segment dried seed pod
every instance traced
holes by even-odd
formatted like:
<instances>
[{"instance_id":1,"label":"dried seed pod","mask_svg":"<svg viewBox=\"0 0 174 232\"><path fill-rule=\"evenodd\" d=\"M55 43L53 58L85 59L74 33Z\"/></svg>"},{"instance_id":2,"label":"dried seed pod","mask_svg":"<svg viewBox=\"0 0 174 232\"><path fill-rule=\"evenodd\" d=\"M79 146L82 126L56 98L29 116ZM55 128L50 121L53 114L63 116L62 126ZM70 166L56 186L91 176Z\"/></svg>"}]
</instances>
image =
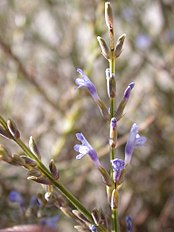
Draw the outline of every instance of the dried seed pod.
<instances>
[{"instance_id":1,"label":"dried seed pod","mask_svg":"<svg viewBox=\"0 0 174 232\"><path fill-rule=\"evenodd\" d=\"M32 153L36 155L40 160L41 158L41 156L37 146L32 136L30 136L29 143L29 147Z\"/></svg>"},{"instance_id":2,"label":"dried seed pod","mask_svg":"<svg viewBox=\"0 0 174 232\"><path fill-rule=\"evenodd\" d=\"M51 184L50 179L49 181L46 177L42 176L40 177L32 176L28 176L27 178L28 180L32 180L38 183L45 184L46 185L50 185Z\"/></svg>"},{"instance_id":3,"label":"dried seed pod","mask_svg":"<svg viewBox=\"0 0 174 232\"><path fill-rule=\"evenodd\" d=\"M52 158L49 164L49 168L52 175L56 180L59 179L59 173L53 159Z\"/></svg>"},{"instance_id":4,"label":"dried seed pod","mask_svg":"<svg viewBox=\"0 0 174 232\"><path fill-rule=\"evenodd\" d=\"M7 126L10 133L15 139L19 139L20 137L20 133L15 124L12 120L8 119L7 122Z\"/></svg>"}]
</instances>

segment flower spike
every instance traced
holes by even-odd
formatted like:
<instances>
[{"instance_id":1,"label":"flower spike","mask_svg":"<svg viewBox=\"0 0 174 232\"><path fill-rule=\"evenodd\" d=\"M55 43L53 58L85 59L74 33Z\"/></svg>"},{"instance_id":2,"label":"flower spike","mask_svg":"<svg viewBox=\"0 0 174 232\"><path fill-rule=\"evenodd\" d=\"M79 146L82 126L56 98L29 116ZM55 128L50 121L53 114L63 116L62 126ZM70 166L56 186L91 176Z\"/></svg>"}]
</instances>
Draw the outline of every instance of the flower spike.
<instances>
[{"instance_id":1,"label":"flower spike","mask_svg":"<svg viewBox=\"0 0 174 232\"><path fill-rule=\"evenodd\" d=\"M129 164L131 160L133 152L135 147L144 145L146 141L146 138L144 136L140 136L138 133L138 127L136 123L134 123L131 128L127 142L126 146L125 147L125 164Z\"/></svg>"}]
</instances>

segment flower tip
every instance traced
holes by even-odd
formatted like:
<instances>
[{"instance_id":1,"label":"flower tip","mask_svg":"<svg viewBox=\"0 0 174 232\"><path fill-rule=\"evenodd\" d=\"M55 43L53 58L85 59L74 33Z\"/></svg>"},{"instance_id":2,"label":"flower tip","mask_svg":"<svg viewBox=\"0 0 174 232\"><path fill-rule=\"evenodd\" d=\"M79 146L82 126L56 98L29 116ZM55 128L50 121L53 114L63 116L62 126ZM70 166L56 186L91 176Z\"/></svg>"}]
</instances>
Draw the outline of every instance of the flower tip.
<instances>
[{"instance_id":1,"label":"flower tip","mask_svg":"<svg viewBox=\"0 0 174 232\"><path fill-rule=\"evenodd\" d=\"M131 129L132 130L137 129L138 131L138 125L135 123L133 123ZM137 131L137 133L138 133L138 132Z\"/></svg>"},{"instance_id":2,"label":"flower tip","mask_svg":"<svg viewBox=\"0 0 174 232\"><path fill-rule=\"evenodd\" d=\"M111 122L112 128L116 128L117 124L117 121L115 117L114 116L111 120Z\"/></svg>"},{"instance_id":3,"label":"flower tip","mask_svg":"<svg viewBox=\"0 0 174 232\"><path fill-rule=\"evenodd\" d=\"M78 132L77 134L76 132L76 138L80 141L82 141L84 137L83 134Z\"/></svg>"},{"instance_id":4,"label":"flower tip","mask_svg":"<svg viewBox=\"0 0 174 232\"><path fill-rule=\"evenodd\" d=\"M124 94L124 99L127 100L128 100L130 95L131 89L131 88L132 87L128 86L125 91Z\"/></svg>"},{"instance_id":5,"label":"flower tip","mask_svg":"<svg viewBox=\"0 0 174 232\"><path fill-rule=\"evenodd\" d=\"M82 75L83 73L82 69L78 68L75 70L80 74Z\"/></svg>"},{"instance_id":6,"label":"flower tip","mask_svg":"<svg viewBox=\"0 0 174 232\"><path fill-rule=\"evenodd\" d=\"M134 81L133 83L132 81L129 85L131 89L133 89L135 85Z\"/></svg>"},{"instance_id":7,"label":"flower tip","mask_svg":"<svg viewBox=\"0 0 174 232\"><path fill-rule=\"evenodd\" d=\"M126 221L128 232L132 232L133 227L132 229L133 226L132 223L132 218L130 216L126 216Z\"/></svg>"},{"instance_id":8,"label":"flower tip","mask_svg":"<svg viewBox=\"0 0 174 232\"><path fill-rule=\"evenodd\" d=\"M76 156L76 160L80 160L84 155L85 154L79 154Z\"/></svg>"},{"instance_id":9,"label":"flower tip","mask_svg":"<svg viewBox=\"0 0 174 232\"><path fill-rule=\"evenodd\" d=\"M126 33L124 33L120 36L125 39L126 37Z\"/></svg>"}]
</instances>

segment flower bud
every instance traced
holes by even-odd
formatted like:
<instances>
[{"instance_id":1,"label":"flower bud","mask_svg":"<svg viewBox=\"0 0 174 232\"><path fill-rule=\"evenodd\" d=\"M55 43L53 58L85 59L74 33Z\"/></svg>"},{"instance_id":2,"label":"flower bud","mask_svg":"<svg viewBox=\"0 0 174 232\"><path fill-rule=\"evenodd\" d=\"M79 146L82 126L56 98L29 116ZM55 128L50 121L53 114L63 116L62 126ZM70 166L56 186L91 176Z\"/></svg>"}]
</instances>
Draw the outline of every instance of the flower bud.
<instances>
[{"instance_id":1,"label":"flower bud","mask_svg":"<svg viewBox=\"0 0 174 232\"><path fill-rule=\"evenodd\" d=\"M22 159L19 155L15 154L12 154L12 164L21 166L25 166L25 161L23 159L23 157Z\"/></svg>"},{"instance_id":2,"label":"flower bud","mask_svg":"<svg viewBox=\"0 0 174 232\"><path fill-rule=\"evenodd\" d=\"M52 200L53 200L54 197L52 196L52 192L46 192L45 195L45 199L48 203L49 202Z\"/></svg>"},{"instance_id":3,"label":"flower bud","mask_svg":"<svg viewBox=\"0 0 174 232\"><path fill-rule=\"evenodd\" d=\"M41 173L38 169L32 169L28 171L27 175L30 176L41 177L42 174Z\"/></svg>"},{"instance_id":4,"label":"flower bud","mask_svg":"<svg viewBox=\"0 0 174 232\"><path fill-rule=\"evenodd\" d=\"M49 168L52 175L56 180L59 179L59 173L53 159L52 158L49 164Z\"/></svg>"},{"instance_id":5,"label":"flower bud","mask_svg":"<svg viewBox=\"0 0 174 232\"><path fill-rule=\"evenodd\" d=\"M10 120L7 120L7 126L10 133L15 139L19 139L20 137L20 133L15 124L12 120L8 119Z\"/></svg>"},{"instance_id":6,"label":"flower bud","mask_svg":"<svg viewBox=\"0 0 174 232\"><path fill-rule=\"evenodd\" d=\"M99 225L100 221L100 215L98 210L97 209L93 209L91 214L95 224L98 225Z\"/></svg>"},{"instance_id":7,"label":"flower bud","mask_svg":"<svg viewBox=\"0 0 174 232\"><path fill-rule=\"evenodd\" d=\"M104 167L100 166L98 169L101 174L103 178L103 182L108 186L111 186L112 185L112 181L109 174L108 173Z\"/></svg>"},{"instance_id":8,"label":"flower bud","mask_svg":"<svg viewBox=\"0 0 174 232\"><path fill-rule=\"evenodd\" d=\"M126 221L128 232L133 232L132 218L130 216L126 216Z\"/></svg>"},{"instance_id":9,"label":"flower bud","mask_svg":"<svg viewBox=\"0 0 174 232\"><path fill-rule=\"evenodd\" d=\"M64 214L65 216L70 217L74 217L73 213L72 213L70 208L61 206L60 209Z\"/></svg>"},{"instance_id":10,"label":"flower bud","mask_svg":"<svg viewBox=\"0 0 174 232\"><path fill-rule=\"evenodd\" d=\"M118 192L115 188L112 193L111 200L111 208L112 210L116 210L118 207Z\"/></svg>"},{"instance_id":11,"label":"flower bud","mask_svg":"<svg viewBox=\"0 0 174 232\"><path fill-rule=\"evenodd\" d=\"M36 155L39 159L41 158L40 153L36 144L32 136L30 136L29 143L29 147L32 153Z\"/></svg>"},{"instance_id":12,"label":"flower bud","mask_svg":"<svg viewBox=\"0 0 174 232\"><path fill-rule=\"evenodd\" d=\"M5 162L11 163L12 159L12 156L11 156L6 148L0 144L0 160L7 161Z\"/></svg>"},{"instance_id":13,"label":"flower bud","mask_svg":"<svg viewBox=\"0 0 174 232\"><path fill-rule=\"evenodd\" d=\"M115 76L110 74L110 69L106 69L106 76L107 86L107 90L109 98L114 98L116 95L116 85Z\"/></svg>"},{"instance_id":14,"label":"flower bud","mask_svg":"<svg viewBox=\"0 0 174 232\"><path fill-rule=\"evenodd\" d=\"M104 103L100 98L97 102L96 102L99 108L101 114L105 120L108 120L110 116L107 108Z\"/></svg>"},{"instance_id":15,"label":"flower bud","mask_svg":"<svg viewBox=\"0 0 174 232\"><path fill-rule=\"evenodd\" d=\"M105 21L107 26L109 30L112 30L113 28L113 19L112 10L110 2L105 2Z\"/></svg>"},{"instance_id":16,"label":"flower bud","mask_svg":"<svg viewBox=\"0 0 174 232\"><path fill-rule=\"evenodd\" d=\"M117 132L116 128L117 124L117 121L115 117L114 116L111 120L110 125L110 142L109 140L110 147L115 148L116 146Z\"/></svg>"},{"instance_id":17,"label":"flower bud","mask_svg":"<svg viewBox=\"0 0 174 232\"><path fill-rule=\"evenodd\" d=\"M91 232L97 232L97 230L96 226L92 224L92 225L89 226L89 228Z\"/></svg>"},{"instance_id":18,"label":"flower bud","mask_svg":"<svg viewBox=\"0 0 174 232\"><path fill-rule=\"evenodd\" d=\"M11 133L8 132L10 131L5 130L1 125L0 127L0 135L6 138L11 139L12 139Z\"/></svg>"},{"instance_id":19,"label":"flower bud","mask_svg":"<svg viewBox=\"0 0 174 232\"><path fill-rule=\"evenodd\" d=\"M45 184L46 185L50 185L51 184L49 180L45 177L43 176L39 177L33 176L28 176L27 178L28 180L32 180L38 183Z\"/></svg>"},{"instance_id":20,"label":"flower bud","mask_svg":"<svg viewBox=\"0 0 174 232\"><path fill-rule=\"evenodd\" d=\"M74 214L77 218L86 223L90 223L89 222L86 218L80 211L76 210L72 210L73 216Z\"/></svg>"},{"instance_id":21,"label":"flower bud","mask_svg":"<svg viewBox=\"0 0 174 232\"><path fill-rule=\"evenodd\" d=\"M21 156L21 158L23 158L24 162L25 160L25 163L27 166L36 167L37 165L36 161L26 156Z\"/></svg>"},{"instance_id":22,"label":"flower bud","mask_svg":"<svg viewBox=\"0 0 174 232\"><path fill-rule=\"evenodd\" d=\"M120 120L123 115L124 110L129 99L131 91L134 87L135 83L133 82L131 82L126 89L124 93L123 99L121 101L117 109L115 117L116 117L117 121Z\"/></svg>"},{"instance_id":23,"label":"flower bud","mask_svg":"<svg viewBox=\"0 0 174 232\"><path fill-rule=\"evenodd\" d=\"M115 57L119 57L121 54L123 50L123 48L122 50L124 42L126 35L127 34L123 34L118 38L115 50Z\"/></svg>"},{"instance_id":24,"label":"flower bud","mask_svg":"<svg viewBox=\"0 0 174 232\"><path fill-rule=\"evenodd\" d=\"M105 41L102 37L98 36L97 39L100 46L101 51L103 56L108 60L109 58L109 49Z\"/></svg>"}]
</instances>

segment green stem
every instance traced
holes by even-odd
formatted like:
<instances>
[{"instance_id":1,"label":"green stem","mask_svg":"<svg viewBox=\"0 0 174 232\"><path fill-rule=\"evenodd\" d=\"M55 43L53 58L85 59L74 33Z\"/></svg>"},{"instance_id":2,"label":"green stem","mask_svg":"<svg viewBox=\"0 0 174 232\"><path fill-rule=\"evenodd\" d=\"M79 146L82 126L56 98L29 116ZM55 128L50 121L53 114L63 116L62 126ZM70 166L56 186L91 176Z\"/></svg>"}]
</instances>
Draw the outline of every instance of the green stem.
<instances>
[{"instance_id":1,"label":"green stem","mask_svg":"<svg viewBox=\"0 0 174 232\"><path fill-rule=\"evenodd\" d=\"M19 139L15 141L22 149L26 154L28 156L36 160L38 167L45 176L52 182L54 186L56 186L63 195L77 208L80 212L84 214L86 218L90 221L92 221L92 217L90 213L78 200L78 199L73 196L60 182L61 181L56 181L52 176L49 171L45 166L35 155L31 153L27 146Z\"/></svg>"},{"instance_id":2,"label":"green stem","mask_svg":"<svg viewBox=\"0 0 174 232\"><path fill-rule=\"evenodd\" d=\"M118 211L116 210L112 210L112 232L116 232L115 231L119 232L120 231L119 226L118 215Z\"/></svg>"},{"instance_id":3,"label":"green stem","mask_svg":"<svg viewBox=\"0 0 174 232\"><path fill-rule=\"evenodd\" d=\"M113 40L114 34L112 33L110 33L110 45L111 57L109 61L110 75L113 76L111 75L115 76L115 67L116 59L114 53L114 38ZM112 209L112 232L117 232L121 231L119 229L118 212L117 210ZM110 98L110 116L111 118L114 117L115 111L116 101L116 97L114 98ZM111 147L110 150L110 160L113 160L115 157L115 149ZM110 171L110 175L112 179L113 177L113 170L111 166ZM116 89L116 86L115 87ZM117 141L117 138L116 139Z\"/></svg>"},{"instance_id":4,"label":"green stem","mask_svg":"<svg viewBox=\"0 0 174 232\"><path fill-rule=\"evenodd\" d=\"M83 214L92 224L94 223L90 212L83 206L79 200L60 183L60 181L57 181L54 179L49 171L37 156L31 152L29 148L25 145L21 139L18 139L12 138L21 148L27 156L35 160L37 163L38 168L51 182L66 198L69 202ZM4 128L8 130L6 122L3 118L4 117L0 116L0 123ZM98 226L97 229L101 232L107 232L106 228L105 228L102 226Z\"/></svg>"}]
</instances>

